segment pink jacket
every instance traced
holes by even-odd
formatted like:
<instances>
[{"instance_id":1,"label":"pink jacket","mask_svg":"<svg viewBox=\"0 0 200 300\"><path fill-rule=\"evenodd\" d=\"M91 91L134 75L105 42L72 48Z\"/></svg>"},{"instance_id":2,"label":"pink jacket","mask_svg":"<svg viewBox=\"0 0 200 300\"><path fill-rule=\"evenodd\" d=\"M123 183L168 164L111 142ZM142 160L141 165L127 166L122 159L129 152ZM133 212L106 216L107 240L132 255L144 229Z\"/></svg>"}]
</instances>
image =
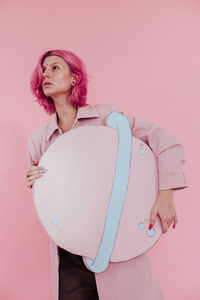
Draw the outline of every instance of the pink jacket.
<instances>
[{"instance_id":1,"label":"pink jacket","mask_svg":"<svg viewBox=\"0 0 200 300\"><path fill-rule=\"evenodd\" d=\"M148 253L146 253L128 261L117 263L110 263L106 271L95 275L99 296L101 300L119 300L124 299L128 300L137 299L159 300L164 299L154 271L149 258ZM184 148L173 134L149 121L141 121L132 116L125 115L128 119L133 135L147 143L152 150L158 161L159 177L159 190L170 189L182 189L188 187L183 170L183 165L186 160L186 154ZM57 123L57 116L55 112L47 125L36 130L28 139L28 153L30 167L33 161L39 161L41 156L62 132ZM83 126L98 125L107 126L107 120L108 114L112 111L119 111L116 105L110 104L98 104L94 106L80 107L79 106L76 119L71 129ZM58 300L58 270L59 258L56 245L50 238L52 281L54 300Z\"/></svg>"}]
</instances>

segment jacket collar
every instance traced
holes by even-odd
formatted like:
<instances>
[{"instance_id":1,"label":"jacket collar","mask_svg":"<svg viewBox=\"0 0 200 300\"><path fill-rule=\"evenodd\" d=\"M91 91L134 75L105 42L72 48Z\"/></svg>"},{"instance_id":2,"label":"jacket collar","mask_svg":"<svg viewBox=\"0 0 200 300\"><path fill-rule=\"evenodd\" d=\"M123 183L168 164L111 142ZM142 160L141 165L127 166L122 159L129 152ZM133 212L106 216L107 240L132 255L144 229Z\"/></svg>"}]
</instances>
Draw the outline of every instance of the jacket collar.
<instances>
[{"instance_id":1,"label":"jacket collar","mask_svg":"<svg viewBox=\"0 0 200 300\"><path fill-rule=\"evenodd\" d=\"M78 107L76 119L88 118L92 118L99 117L100 115L95 107L88 105L89 106L82 107ZM46 141L50 138L55 131L55 130L59 129L59 127L57 123L57 114L55 111L55 114L54 112L50 121L47 126L47 132Z\"/></svg>"}]
</instances>

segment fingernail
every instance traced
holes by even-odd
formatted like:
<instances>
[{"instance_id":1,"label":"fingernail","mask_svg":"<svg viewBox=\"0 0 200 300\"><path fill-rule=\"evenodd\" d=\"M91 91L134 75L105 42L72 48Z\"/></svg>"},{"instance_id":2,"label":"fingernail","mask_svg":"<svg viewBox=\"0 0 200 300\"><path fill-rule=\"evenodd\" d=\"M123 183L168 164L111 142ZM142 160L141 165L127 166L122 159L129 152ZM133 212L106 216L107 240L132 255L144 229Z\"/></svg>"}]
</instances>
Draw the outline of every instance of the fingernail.
<instances>
[{"instance_id":1,"label":"fingernail","mask_svg":"<svg viewBox=\"0 0 200 300\"><path fill-rule=\"evenodd\" d=\"M150 231L153 226L151 223L149 226L149 229Z\"/></svg>"}]
</instances>

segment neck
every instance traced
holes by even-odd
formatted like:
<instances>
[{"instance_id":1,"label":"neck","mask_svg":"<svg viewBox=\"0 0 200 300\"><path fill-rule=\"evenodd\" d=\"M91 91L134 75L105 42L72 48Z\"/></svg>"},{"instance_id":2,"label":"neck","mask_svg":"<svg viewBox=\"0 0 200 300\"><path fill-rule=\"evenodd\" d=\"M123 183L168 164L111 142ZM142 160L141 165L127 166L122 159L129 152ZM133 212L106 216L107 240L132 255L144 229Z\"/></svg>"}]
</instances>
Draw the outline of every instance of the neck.
<instances>
[{"instance_id":1,"label":"neck","mask_svg":"<svg viewBox=\"0 0 200 300\"><path fill-rule=\"evenodd\" d=\"M57 123L60 125L64 125L68 124L73 121L75 120L77 113L78 108L75 106L71 105L68 101L64 100L64 101L55 102L54 101L56 110L57 118Z\"/></svg>"}]
</instances>

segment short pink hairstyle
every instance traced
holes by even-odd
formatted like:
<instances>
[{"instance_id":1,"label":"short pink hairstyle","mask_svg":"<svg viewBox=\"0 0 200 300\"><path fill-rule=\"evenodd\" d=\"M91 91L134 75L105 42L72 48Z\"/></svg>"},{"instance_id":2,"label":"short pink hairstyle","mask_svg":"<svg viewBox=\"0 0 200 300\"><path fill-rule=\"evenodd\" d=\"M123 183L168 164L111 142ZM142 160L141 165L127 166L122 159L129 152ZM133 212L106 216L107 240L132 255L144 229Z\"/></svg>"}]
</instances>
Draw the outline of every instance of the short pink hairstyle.
<instances>
[{"instance_id":1,"label":"short pink hairstyle","mask_svg":"<svg viewBox=\"0 0 200 300\"><path fill-rule=\"evenodd\" d=\"M90 105L86 103L87 99L87 93L88 77L85 66L82 60L76 55L70 51L66 50L60 50L56 49L47 51L39 57L38 63L36 67L33 71L31 77L31 90L36 99L35 101L39 103L39 105L43 107L46 112L51 115L56 111L56 109L52 98L47 96L43 93L42 84L43 79L42 64L45 58L45 57L55 55L59 56L65 60L69 67L72 74L76 74L77 79L72 89L69 100L72 105L77 106L81 106L79 107Z\"/></svg>"}]
</instances>

